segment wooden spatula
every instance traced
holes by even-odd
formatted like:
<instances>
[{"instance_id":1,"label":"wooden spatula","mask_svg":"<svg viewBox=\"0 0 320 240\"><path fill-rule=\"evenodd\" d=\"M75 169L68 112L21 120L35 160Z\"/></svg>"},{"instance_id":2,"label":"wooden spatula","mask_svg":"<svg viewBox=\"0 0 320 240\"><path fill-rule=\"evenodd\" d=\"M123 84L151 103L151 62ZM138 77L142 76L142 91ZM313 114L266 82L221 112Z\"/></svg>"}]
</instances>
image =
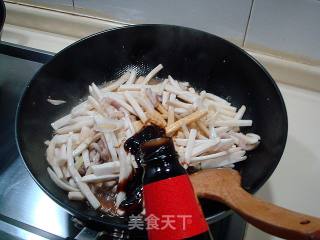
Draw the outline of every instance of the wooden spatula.
<instances>
[{"instance_id":1,"label":"wooden spatula","mask_svg":"<svg viewBox=\"0 0 320 240\"><path fill-rule=\"evenodd\" d=\"M272 235L291 240L320 240L320 219L315 217L310 216L291 211L287 209L268 203L254 197L243 189L240 184L241 182L241 176L237 171L230 169L211 169L209 170L203 170L191 175L190 178L198 197L205 198L221 202L228 206L240 215L250 223L260 229Z\"/></svg>"}]
</instances>

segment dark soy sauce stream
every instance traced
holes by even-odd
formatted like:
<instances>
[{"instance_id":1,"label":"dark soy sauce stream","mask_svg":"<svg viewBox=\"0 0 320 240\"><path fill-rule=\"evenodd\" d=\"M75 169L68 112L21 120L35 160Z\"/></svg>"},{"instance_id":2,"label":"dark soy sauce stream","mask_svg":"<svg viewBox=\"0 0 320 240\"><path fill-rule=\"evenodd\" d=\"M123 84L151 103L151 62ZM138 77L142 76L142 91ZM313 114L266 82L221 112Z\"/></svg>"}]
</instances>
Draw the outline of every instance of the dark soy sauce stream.
<instances>
[{"instance_id":1,"label":"dark soy sauce stream","mask_svg":"<svg viewBox=\"0 0 320 240\"><path fill-rule=\"evenodd\" d=\"M142 185L143 169L141 165L140 145L145 142L156 138L165 137L165 130L159 126L153 125L146 126L130 138L126 140L124 146L125 150L135 156L135 160L139 168L134 169L128 178L123 181L119 182L118 191L122 191L126 192L127 198L120 204L119 208L124 211L127 215L134 214L139 214L143 209L143 200Z\"/></svg>"}]
</instances>

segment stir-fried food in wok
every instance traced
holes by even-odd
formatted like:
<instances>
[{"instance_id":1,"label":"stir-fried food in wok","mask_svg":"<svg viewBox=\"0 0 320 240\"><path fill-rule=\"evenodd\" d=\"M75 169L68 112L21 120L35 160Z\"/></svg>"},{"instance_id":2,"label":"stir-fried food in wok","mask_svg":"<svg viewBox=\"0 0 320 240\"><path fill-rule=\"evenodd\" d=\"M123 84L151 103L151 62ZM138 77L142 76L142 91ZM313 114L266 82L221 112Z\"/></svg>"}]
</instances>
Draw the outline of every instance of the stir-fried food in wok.
<instances>
[{"instance_id":1,"label":"stir-fried food in wok","mask_svg":"<svg viewBox=\"0 0 320 240\"><path fill-rule=\"evenodd\" d=\"M54 130L53 139L47 141L47 160L49 164L48 173L53 181L61 188L67 192L69 200L83 201L87 200L94 209L100 209L106 213L119 215L143 212L143 201L141 179L143 173L138 153L139 144L148 140L166 135L172 137L179 156L180 163L190 172L208 168L233 167L235 163L246 160L246 151L252 150L259 144L260 138L257 134L251 133L244 134L240 131L240 127L249 127L253 124L251 119L243 119L246 107L242 106L238 109L225 99L205 91L196 91L188 82L178 81L170 76L164 79L156 79L156 74L164 67L160 64L145 76L138 77L135 70L129 70L118 79L105 86L99 87L92 83L89 87L89 97L71 110L70 113L50 124ZM56 105L64 102L52 99L48 101Z\"/></svg>"}]
</instances>

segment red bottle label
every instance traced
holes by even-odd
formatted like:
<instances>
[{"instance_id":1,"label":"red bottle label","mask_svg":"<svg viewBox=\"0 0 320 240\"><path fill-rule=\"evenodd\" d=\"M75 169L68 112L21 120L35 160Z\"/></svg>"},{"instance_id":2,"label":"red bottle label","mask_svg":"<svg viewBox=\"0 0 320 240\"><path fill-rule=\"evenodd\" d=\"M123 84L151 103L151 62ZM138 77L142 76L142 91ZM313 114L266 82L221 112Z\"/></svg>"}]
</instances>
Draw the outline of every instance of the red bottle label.
<instances>
[{"instance_id":1,"label":"red bottle label","mask_svg":"<svg viewBox=\"0 0 320 240\"><path fill-rule=\"evenodd\" d=\"M146 212L146 225L148 232L148 236L149 240L165 240L182 239L198 235L207 231L208 231L208 226L196 197L191 183L187 175L181 175L179 176L162 180L148 184L143 187Z\"/></svg>"}]
</instances>

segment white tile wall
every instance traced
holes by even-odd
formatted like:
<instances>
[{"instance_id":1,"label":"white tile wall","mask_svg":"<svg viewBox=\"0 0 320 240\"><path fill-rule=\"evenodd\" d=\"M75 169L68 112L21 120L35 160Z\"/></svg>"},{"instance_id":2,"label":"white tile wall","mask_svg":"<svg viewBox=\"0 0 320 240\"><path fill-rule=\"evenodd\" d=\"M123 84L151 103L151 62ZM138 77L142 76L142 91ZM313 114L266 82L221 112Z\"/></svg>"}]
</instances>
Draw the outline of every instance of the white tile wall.
<instances>
[{"instance_id":1,"label":"white tile wall","mask_svg":"<svg viewBox=\"0 0 320 240\"><path fill-rule=\"evenodd\" d=\"M169 24L182 25L200 29L216 34L234 41L241 44L243 40L252 0L204 0L200 1L188 0L178 0L174 1L168 0L151 0L147 1L141 0L110 0L106 1L102 0L75 0L75 9L90 9L102 13L111 18L126 22L143 23L164 23Z\"/></svg>"},{"instance_id":2,"label":"white tile wall","mask_svg":"<svg viewBox=\"0 0 320 240\"><path fill-rule=\"evenodd\" d=\"M254 0L254 2L245 42L245 47L252 49L256 48L282 55L286 55L305 62L314 62L320 65L320 1L312 0Z\"/></svg>"}]
</instances>

